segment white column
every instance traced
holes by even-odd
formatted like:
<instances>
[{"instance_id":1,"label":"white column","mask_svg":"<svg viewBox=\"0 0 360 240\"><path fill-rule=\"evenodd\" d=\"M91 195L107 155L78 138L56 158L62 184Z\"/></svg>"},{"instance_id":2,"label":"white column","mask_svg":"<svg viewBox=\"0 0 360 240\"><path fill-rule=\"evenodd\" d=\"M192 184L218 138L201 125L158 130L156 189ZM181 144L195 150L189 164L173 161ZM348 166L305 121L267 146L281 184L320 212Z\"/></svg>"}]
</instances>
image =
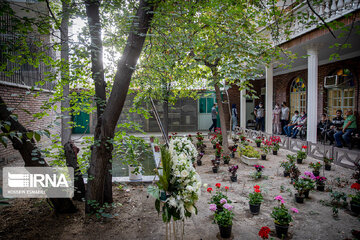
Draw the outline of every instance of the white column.
<instances>
[{"instance_id":1,"label":"white column","mask_svg":"<svg viewBox=\"0 0 360 240\"><path fill-rule=\"evenodd\" d=\"M265 132L269 134L272 134L273 122L273 65L271 64L267 67L266 68L266 84L265 103Z\"/></svg>"},{"instance_id":2,"label":"white column","mask_svg":"<svg viewBox=\"0 0 360 240\"><path fill-rule=\"evenodd\" d=\"M245 128L246 128L246 100L245 96L246 94L246 90L244 89L240 91L240 127Z\"/></svg>"},{"instance_id":3,"label":"white column","mask_svg":"<svg viewBox=\"0 0 360 240\"><path fill-rule=\"evenodd\" d=\"M307 95L307 140L313 143L317 143L317 130L318 98L318 53L316 47L311 48L307 49L308 59L308 72Z\"/></svg>"}]
</instances>

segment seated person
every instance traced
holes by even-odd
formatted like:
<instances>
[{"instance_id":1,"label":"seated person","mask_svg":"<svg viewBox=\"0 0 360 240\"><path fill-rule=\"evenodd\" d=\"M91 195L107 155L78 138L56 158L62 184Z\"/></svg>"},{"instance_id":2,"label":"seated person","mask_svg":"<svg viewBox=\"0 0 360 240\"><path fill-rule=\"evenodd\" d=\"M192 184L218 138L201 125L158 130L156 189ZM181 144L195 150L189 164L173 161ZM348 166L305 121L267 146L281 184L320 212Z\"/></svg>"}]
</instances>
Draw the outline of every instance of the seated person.
<instances>
[{"instance_id":1,"label":"seated person","mask_svg":"<svg viewBox=\"0 0 360 240\"><path fill-rule=\"evenodd\" d=\"M292 134L292 138L296 138L296 137L298 133L306 124L307 119L307 115L304 111L300 113L302 114L301 115L295 126L292 130L293 130Z\"/></svg>"},{"instance_id":2,"label":"seated person","mask_svg":"<svg viewBox=\"0 0 360 240\"><path fill-rule=\"evenodd\" d=\"M344 124L344 119L342 116L342 112L341 110L337 110L336 113L336 117L333 118L332 123L332 124L326 134L327 134L327 139L329 139L331 146L335 140L334 138L334 134L340 131L342 131L342 128Z\"/></svg>"},{"instance_id":3,"label":"seated person","mask_svg":"<svg viewBox=\"0 0 360 240\"><path fill-rule=\"evenodd\" d=\"M317 126L317 135L320 136L320 139L325 139L326 134L330 129L331 124L332 126L332 122L328 119L326 114L322 114L322 117L320 121Z\"/></svg>"},{"instance_id":4,"label":"seated person","mask_svg":"<svg viewBox=\"0 0 360 240\"><path fill-rule=\"evenodd\" d=\"M283 129L285 133L289 138L291 133L292 128L294 128L295 127L298 120L300 116L299 117L299 112L296 110L294 113L293 117L291 119L290 123L286 125L285 125Z\"/></svg>"},{"instance_id":5,"label":"seated person","mask_svg":"<svg viewBox=\"0 0 360 240\"><path fill-rule=\"evenodd\" d=\"M349 148L350 149L352 148L351 141L351 133L355 131L357 127L355 114L354 115L352 110L348 110L346 113L346 118L343 126L342 131L338 131L334 136L336 144L337 147L342 148L343 146L341 141L341 137L345 142L346 144Z\"/></svg>"}]
</instances>

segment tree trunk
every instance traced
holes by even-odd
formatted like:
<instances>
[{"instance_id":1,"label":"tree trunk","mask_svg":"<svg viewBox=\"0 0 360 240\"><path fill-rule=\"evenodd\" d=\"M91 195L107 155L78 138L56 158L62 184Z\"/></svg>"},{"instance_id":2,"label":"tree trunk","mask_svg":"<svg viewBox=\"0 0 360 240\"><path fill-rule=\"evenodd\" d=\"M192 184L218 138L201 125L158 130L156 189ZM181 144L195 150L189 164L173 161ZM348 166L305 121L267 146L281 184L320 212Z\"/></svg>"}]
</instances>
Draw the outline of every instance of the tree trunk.
<instances>
[{"instance_id":1,"label":"tree trunk","mask_svg":"<svg viewBox=\"0 0 360 240\"><path fill-rule=\"evenodd\" d=\"M62 10L63 14L62 18L60 32L61 30L61 58L62 64L61 79L63 86L63 99L61 102L61 112L62 116L61 121L61 142L63 146L70 141L71 137L71 127L69 123L71 119L70 120L70 115L69 108L70 110L69 87L69 38L68 34L69 16L70 18L69 10L69 6L68 1L64 0L62 2Z\"/></svg>"},{"instance_id":2,"label":"tree trunk","mask_svg":"<svg viewBox=\"0 0 360 240\"><path fill-rule=\"evenodd\" d=\"M226 124L224 109L222 102L221 96L220 89L217 83L215 83L214 87L215 89L216 97L218 105L219 114L220 118L220 123L222 135L223 138L222 145L224 153L229 153L228 144L228 140ZM215 75L214 77L216 77ZM216 80L215 82L217 82Z\"/></svg>"},{"instance_id":3,"label":"tree trunk","mask_svg":"<svg viewBox=\"0 0 360 240\"><path fill-rule=\"evenodd\" d=\"M99 13L100 1L96 0L86 0L86 10L91 40L91 47L90 45L92 68L92 77L94 81L95 85L95 100L97 107L97 128L101 126L98 125L101 124L101 117L105 108L106 104L106 85L104 77L103 58L103 48L101 34L100 11ZM108 157L106 157L107 165L105 173L104 171L105 177L103 192L103 201L109 203L113 203L112 192L112 164L111 162L112 156L111 152L113 148L112 144L109 142L105 144L108 146L108 147L102 151L108 151L107 153L103 153ZM102 141L99 134L95 134L94 139L95 142Z\"/></svg>"},{"instance_id":4,"label":"tree trunk","mask_svg":"<svg viewBox=\"0 0 360 240\"><path fill-rule=\"evenodd\" d=\"M112 146L111 141L113 138L116 125L124 105L132 75L135 69L137 61L139 57L149 28L153 17L153 4L151 1L141 0L128 37L127 43L121 58L117 65L117 71L115 76L113 88L110 97L103 114L99 120L96 128L95 139L98 139L98 144L94 145L92 149L91 159L89 171L88 185L86 195L86 212L90 212L94 209L92 203L103 205L104 201L104 194L105 173L108 168L109 159L111 159L111 154Z\"/></svg>"},{"instance_id":5,"label":"tree trunk","mask_svg":"<svg viewBox=\"0 0 360 240\"><path fill-rule=\"evenodd\" d=\"M85 186L83 178L77 162L77 153L79 149L71 142L69 142L64 145L64 149L66 158L66 163L68 167L72 167L74 170L74 195L73 199L78 201L82 201L85 197Z\"/></svg>"},{"instance_id":6,"label":"tree trunk","mask_svg":"<svg viewBox=\"0 0 360 240\"><path fill-rule=\"evenodd\" d=\"M7 106L0 95L0 121L5 123L5 121L9 122L10 129L8 130L4 127L0 128L4 133L8 133L12 132L21 134L21 138L9 135L7 136L13 144L14 149L19 151L25 163L25 167L48 167L48 165L42 156L40 151L37 147L33 138L29 139L26 134L27 133L31 132L11 116L11 112L7 110ZM61 213L70 213L78 211L72 202L69 198L49 198L50 201L54 208L56 212Z\"/></svg>"}]
</instances>

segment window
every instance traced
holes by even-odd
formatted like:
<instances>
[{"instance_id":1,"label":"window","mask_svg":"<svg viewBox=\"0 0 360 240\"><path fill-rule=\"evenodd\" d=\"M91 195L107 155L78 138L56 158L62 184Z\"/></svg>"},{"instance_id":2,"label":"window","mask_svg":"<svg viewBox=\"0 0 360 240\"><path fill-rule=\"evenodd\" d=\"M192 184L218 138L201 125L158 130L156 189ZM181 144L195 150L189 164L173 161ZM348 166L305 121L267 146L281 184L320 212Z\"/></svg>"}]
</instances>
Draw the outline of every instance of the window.
<instances>
[{"instance_id":1,"label":"window","mask_svg":"<svg viewBox=\"0 0 360 240\"><path fill-rule=\"evenodd\" d=\"M214 102L214 98L200 98L199 101L199 113L211 113L211 110L213 106Z\"/></svg>"},{"instance_id":2,"label":"window","mask_svg":"<svg viewBox=\"0 0 360 240\"><path fill-rule=\"evenodd\" d=\"M341 109L344 114L347 110L353 110L354 112L355 106L355 89L352 84L348 84L343 87L339 88L334 88L328 89L328 95L327 93L328 101L328 115L332 117L336 116L336 111ZM341 69L336 72L336 76L343 77L347 77L349 80L349 82L353 82L352 74L349 69Z\"/></svg>"},{"instance_id":3,"label":"window","mask_svg":"<svg viewBox=\"0 0 360 240\"><path fill-rule=\"evenodd\" d=\"M298 110L300 112L305 111L306 113L306 86L302 78L298 77L292 81L290 89L290 108L291 114L296 110Z\"/></svg>"}]
</instances>

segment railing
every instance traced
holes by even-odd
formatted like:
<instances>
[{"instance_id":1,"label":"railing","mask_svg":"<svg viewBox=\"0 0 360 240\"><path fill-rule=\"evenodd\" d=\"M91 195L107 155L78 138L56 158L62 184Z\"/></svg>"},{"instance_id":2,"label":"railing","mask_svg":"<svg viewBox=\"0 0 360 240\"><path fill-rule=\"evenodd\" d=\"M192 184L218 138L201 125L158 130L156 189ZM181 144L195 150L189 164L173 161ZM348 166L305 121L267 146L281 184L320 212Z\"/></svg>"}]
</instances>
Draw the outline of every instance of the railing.
<instances>
[{"instance_id":1,"label":"railing","mask_svg":"<svg viewBox=\"0 0 360 240\"><path fill-rule=\"evenodd\" d=\"M52 90L54 89L55 83L54 82L44 81L45 77L45 72L49 72L51 71L50 67L47 67L44 63L40 63L37 68L25 62L20 64L20 60L16 61L9 61L9 55L14 56L21 56L21 53L17 52L18 47L13 44L16 42L16 35L12 31L12 27L11 18L8 16L0 16L0 28L2 32L0 35L0 65L5 67L0 72L0 81L5 84L31 87L35 87L43 89ZM36 52L37 48L34 43L33 45L30 38L28 44L31 52ZM47 51L47 55L52 56L51 51ZM39 38L34 38L35 40L39 40ZM43 84L39 84L41 81Z\"/></svg>"},{"instance_id":2,"label":"railing","mask_svg":"<svg viewBox=\"0 0 360 240\"><path fill-rule=\"evenodd\" d=\"M294 139L281 135L280 136L281 140L280 147L289 151L296 152L301 149L303 145L307 146L307 154L308 156L322 161L324 156L334 159L334 164L347 168L353 168L355 167L354 163L360 163L360 151L356 150L350 150L342 148L335 148L337 147L321 144L315 144L311 142L305 141L298 139ZM259 131L243 128L238 128L241 133L244 134L247 138L254 139L257 137L263 137L268 138L272 135Z\"/></svg>"},{"instance_id":3,"label":"railing","mask_svg":"<svg viewBox=\"0 0 360 240\"><path fill-rule=\"evenodd\" d=\"M281 44L287 41L302 35L313 30L324 24L323 23L322 20L311 10L306 1L304 1L287 14L292 14L294 17L289 30L290 34L289 35L285 34L286 27L280 28L279 38L275 40L275 44ZM327 23L331 22L345 15L360 9L360 0L324 0L319 3L310 3L314 11ZM264 28L265 34L267 31Z\"/></svg>"}]
</instances>

